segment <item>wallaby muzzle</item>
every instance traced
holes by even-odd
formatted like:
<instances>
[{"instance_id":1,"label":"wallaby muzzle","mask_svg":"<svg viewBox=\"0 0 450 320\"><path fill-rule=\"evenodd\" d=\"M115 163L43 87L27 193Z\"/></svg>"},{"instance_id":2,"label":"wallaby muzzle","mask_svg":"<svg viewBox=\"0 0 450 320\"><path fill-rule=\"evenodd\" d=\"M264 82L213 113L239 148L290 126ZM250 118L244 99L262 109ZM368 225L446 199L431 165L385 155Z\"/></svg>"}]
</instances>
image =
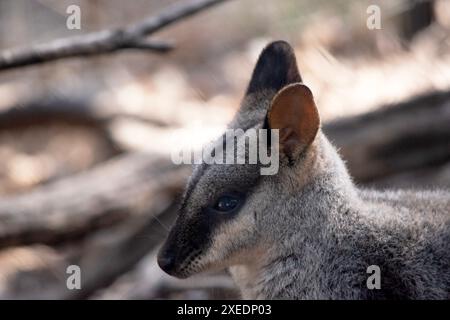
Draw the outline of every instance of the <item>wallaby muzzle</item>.
<instances>
[{"instance_id":1,"label":"wallaby muzzle","mask_svg":"<svg viewBox=\"0 0 450 320\"><path fill-rule=\"evenodd\" d=\"M177 220L164 244L160 250L157 257L158 263L162 270L175 277L181 278L185 278L194 273L198 272L201 267L200 259L203 252L207 249L209 242L208 241L211 229L207 219L184 219L180 217Z\"/></svg>"}]
</instances>

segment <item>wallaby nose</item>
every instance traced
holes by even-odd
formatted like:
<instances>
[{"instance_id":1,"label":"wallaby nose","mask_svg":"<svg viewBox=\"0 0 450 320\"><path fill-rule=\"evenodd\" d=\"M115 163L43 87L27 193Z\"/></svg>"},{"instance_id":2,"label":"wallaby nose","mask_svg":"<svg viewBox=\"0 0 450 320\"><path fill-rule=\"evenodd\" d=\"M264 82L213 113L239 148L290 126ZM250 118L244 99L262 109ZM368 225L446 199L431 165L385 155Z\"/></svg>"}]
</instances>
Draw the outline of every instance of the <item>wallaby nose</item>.
<instances>
[{"instance_id":1,"label":"wallaby nose","mask_svg":"<svg viewBox=\"0 0 450 320\"><path fill-rule=\"evenodd\" d=\"M172 273L175 265L175 257L173 254L167 253L160 253L158 256L158 257L157 261L160 268L167 273L170 274Z\"/></svg>"}]
</instances>

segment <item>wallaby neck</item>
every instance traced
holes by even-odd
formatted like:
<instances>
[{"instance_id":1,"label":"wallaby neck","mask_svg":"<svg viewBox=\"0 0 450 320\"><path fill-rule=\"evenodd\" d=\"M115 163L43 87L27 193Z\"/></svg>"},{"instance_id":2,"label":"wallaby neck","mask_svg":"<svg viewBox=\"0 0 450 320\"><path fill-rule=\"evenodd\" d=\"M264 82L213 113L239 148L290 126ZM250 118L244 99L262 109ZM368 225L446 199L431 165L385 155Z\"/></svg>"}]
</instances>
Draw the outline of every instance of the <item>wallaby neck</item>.
<instances>
[{"instance_id":1,"label":"wallaby neck","mask_svg":"<svg viewBox=\"0 0 450 320\"><path fill-rule=\"evenodd\" d=\"M322 136L316 149L315 162L311 169L315 171L308 182L297 191L282 199L282 209L278 215L274 215L274 221L264 221L263 223L273 225L272 232L265 235L264 249L260 249L253 260L244 265L236 266L230 269L235 280L240 287L244 298L272 299L315 298L330 298L322 295L327 292L325 281L330 275L325 273L323 265L330 262L330 250L334 250L332 245L337 242L335 231L358 223L357 207L359 202L356 189L351 181L344 164L331 144ZM326 269L327 273L334 271ZM327 226L332 226L332 230Z\"/></svg>"}]
</instances>

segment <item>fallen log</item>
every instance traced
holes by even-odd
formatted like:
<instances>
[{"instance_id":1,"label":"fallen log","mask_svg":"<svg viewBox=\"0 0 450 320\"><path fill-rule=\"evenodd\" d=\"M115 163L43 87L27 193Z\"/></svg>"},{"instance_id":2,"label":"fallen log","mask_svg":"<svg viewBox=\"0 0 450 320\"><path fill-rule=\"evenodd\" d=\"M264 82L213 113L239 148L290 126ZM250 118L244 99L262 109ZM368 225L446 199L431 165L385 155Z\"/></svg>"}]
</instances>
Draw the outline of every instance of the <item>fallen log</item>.
<instances>
[{"instance_id":1,"label":"fallen log","mask_svg":"<svg viewBox=\"0 0 450 320\"><path fill-rule=\"evenodd\" d=\"M133 216L119 224L92 231L79 241L60 244L56 246L36 245L25 247L8 248L0 252L0 299L82 299L90 297L93 293L113 283L121 274L126 273L138 262L158 245L167 234L166 225L170 224L176 212L172 199L168 198L159 200L156 205L145 211L142 216ZM65 285L69 276L66 272L67 268L73 265L78 266L81 272L80 277L81 288L71 290ZM16 261L16 266L7 267L12 264L10 260Z\"/></svg>"},{"instance_id":2,"label":"fallen log","mask_svg":"<svg viewBox=\"0 0 450 320\"><path fill-rule=\"evenodd\" d=\"M450 161L450 91L427 94L396 105L386 106L370 113L335 121L324 126L324 131L336 146L340 149L340 153L346 161L352 175L357 182L368 183L377 179L402 172L424 168L430 168Z\"/></svg>"},{"instance_id":3,"label":"fallen log","mask_svg":"<svg viewBox=\"0 0 450 320\"><path fill-rule=\"evenodd\" d=\"M175 167L168 159L144 153L133 154L120 156L93 170L42 186L28 193L6 198L0 200L0 248L14 245L36 243L57 243L67 239L75 238L94 230L117 223L133 216L138 215L156 202L162 197L172 197L180 191L188 174L187 167Z\"/></svg>"}]
</instances>

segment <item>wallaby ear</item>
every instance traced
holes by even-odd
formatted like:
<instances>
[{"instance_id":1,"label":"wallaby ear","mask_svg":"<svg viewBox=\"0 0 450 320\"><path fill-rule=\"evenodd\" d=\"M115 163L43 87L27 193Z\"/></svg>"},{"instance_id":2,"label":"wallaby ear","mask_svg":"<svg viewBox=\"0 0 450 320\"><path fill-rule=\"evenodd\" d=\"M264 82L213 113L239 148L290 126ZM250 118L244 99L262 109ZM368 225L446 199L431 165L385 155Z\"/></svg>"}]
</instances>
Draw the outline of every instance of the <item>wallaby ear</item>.
<instances>
[{"instance_id":1,"label":"wallaby ear","mask_svg":"<svg viewBox=\"0 0 450 320\"><path fill-rule=\"evenodd\" d=\"M276 94L272 101L267 117L270 129L279 129L279 135L280 151L285 154L290 158L293 158L301 152L312 143L319 129L320 121L318 111L312 93L308 87L300 83L295 83L285 87Z\"/></svg>"},{"instance_id":2,"label":"wallaby ear","mask_svg":"<svg viewBox=\"0 0 450 320\"><path fill-rule=\"evenodd\" d=\"M270 89L277 92L288 84L294 83L302 81L297 65L294 51L288 43L284 41L275 41L266 46L261 53L252 74L251 80L247 89L247 94L264 90Z\"/></svg>"}]
</instances>

